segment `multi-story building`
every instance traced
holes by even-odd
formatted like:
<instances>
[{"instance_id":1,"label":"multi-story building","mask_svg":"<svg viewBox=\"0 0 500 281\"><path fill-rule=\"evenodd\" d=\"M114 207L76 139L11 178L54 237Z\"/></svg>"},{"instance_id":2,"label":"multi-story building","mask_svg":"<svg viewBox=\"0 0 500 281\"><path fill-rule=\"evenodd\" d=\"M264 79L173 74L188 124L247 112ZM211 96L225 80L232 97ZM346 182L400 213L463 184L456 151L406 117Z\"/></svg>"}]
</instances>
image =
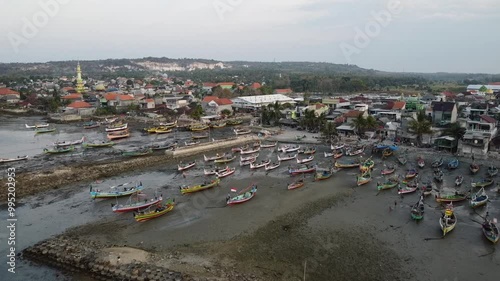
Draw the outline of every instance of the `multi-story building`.
<instances>
[{"instance_id":1,"label":"multi-story building","mask_svg":"<svg viewBox=\"0 0 500 281\"><path fill-rule=\"evenodd\" d=\"M484 155L487 153L489 144L492 139L497 135L497 121L493 117L485 115L481 115L476 120L468 119L466 122L466 130L465 134L461 143L461 149L463 153L483 154Z\"/></svg>"}]
</instances>

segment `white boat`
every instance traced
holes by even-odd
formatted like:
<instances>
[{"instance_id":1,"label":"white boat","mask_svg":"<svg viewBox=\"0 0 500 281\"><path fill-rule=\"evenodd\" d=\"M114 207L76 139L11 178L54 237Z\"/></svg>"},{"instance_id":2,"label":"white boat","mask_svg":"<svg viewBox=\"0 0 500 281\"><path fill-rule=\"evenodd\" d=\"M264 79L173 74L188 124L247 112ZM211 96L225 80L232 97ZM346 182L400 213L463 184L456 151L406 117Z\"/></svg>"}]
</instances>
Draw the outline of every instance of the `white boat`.
<instances>
[{"instance_id":1,"label":"white boat","mask_svg":"<svg viewBox=\"0 0 500 281\"><path fill-rule=\"evenodd\" d=\"M25 124L25 127L28 129L32 129L45 128L49 127L49 124L36 124L32 126L31 126L27 124Z\"/></svg>"},{"instance_id":2,"label":"white boat","mask_svg":"<svg viewBox=\"0 0 500 281\"><path fill-rule=\"evenodd\" d=\"M240 161L240 166L247 166L255 162L257 158L252 158L244 161Z\"/></svg>"},{"instance_id":3,"label":"white boat","mask_svg":"<svg viewBox=\"0 0 500 281\"><path fill-rule=\"evenodd\" d=\"M173 121L175 122L165 123L161 123L158 125L168 127L172 127L177 125L177 121Z\"/></svg>"},{"instance_id":4,"label":"white boat","mask_svg":"<svg viewBox=\"0 0 500 281\"><path fill-rule=\"evenodd\" d=\"M341 149L345 147L345 144L342 144L335 146L332 144L331 145L331 150L333 151Z\"/></svg>"},{"instance_id":5,"label":"white boat","mask_svg":"<svg viewBox=\"0 0 500 281\"><path fill-rule=\"evenodd\" d=\"M239 129L235 129L233 130L236 135L242 135L249 134L253 131L249 130Z\"/></svg>"},{"instance_id":6,"label":"white boat","mask_svg":"<svg viewBox=\"0 0 500 281\"><path fill-rule=\"evenodd\" d=\"M257 148L253 150L240 151L240 154L243 155L252 154L260 151L260 147Z\"/></svg>"},{"instance_id":7,"label":"white boat","mask_svg":"<svg viewBox=\"0 0 500 281\"><path fill-rule=\"evenodd\" d=\"M276 141L274 144L260 144L260 147L263 148L272 148L276 146L277 146L278 141L277 143Z\"/></svg>"},{"instance_id":8,"label":"white boat","mask_svg":"<svg viewBox=\"0 0 500 281\"><path fill-rule=\"evenodd\" d=\"M254 165L252 162L250 165L250 169L257 169L263 167L264 167L270 163L272 161L270 160L266 160L268 161L263 161L259 163Z\"/></svg>"},{"instance_id":9,"label":"white boat","mask_svg":"<svg viewBox=\"0 0 500 281\"><path fill-rule=\"evenodd\" d=\"M206 161L207 162L216 160L221 159L227 155L225 153L221 155L217 154L216 155L212 157L206 157L208 156L204 155L204 161Z\"/></svg>"},{"instance_id":10,"label":"white boat","mask_svg":"<svg viewBox=\"0 0 500 281\"><path fill-rule=\"evenodd\" d=\"M62 147L74 145L78 145L83 143L85 139L85 137L82 137L81 139L73 141L64 141L56 142L55 141L54 146L58 147Z\"/></svg>"},{"instance_id":11,"label":"white boat","mask_svg":"<svg viewBox=\"0 0 500 281\"><path fill-rule=\"evenodd\" d=\"M240 156L240 161L246 161L256 158L258 158L259 154L258 152L257 154L248 156L249 157L244 157Z\"/></svg>"},{"instance_id":12,"label":"white boat","mask_svg":"<svg viewBox=\"0 0 500 281\"><path fill-rule=\"evenodd\" d=\"M236 169L237 168L231 168L233 169L227 168L224 172L218 173L216 173L216 176L219 178L227 177L228 176L234 174L234 173Z\"/></svg>"},{"instance_id":13,"label":"white boat","mask_svg":"<svg viewBox=\"0 0 500 281\"><path fill-rule=\"evenodd\" d=\"M0 158L0 163L6 163L20 161L29 159L27 155L24 156L19 156L16 158Z\"/></svg>"},{"instance_id":14,"label":"white boat","mask_svg":"<svg viewBox=\"0 0 500 281\"><path fill-rule=\"evenodd\" d=\"M278 150L284 152L292 146L286 145L283 146L278 148Z\"/></svg>"},{"instance_id":15,"label":"white boat","mask_svg":"<svg viewBox=\"0 0 500 281\"><path fill-rule=\"evenodd\" d=\"M283 150L284 153L294 152L299 150L301 147L299 146L295 147L290 147L287 149Z\"/></svg>"},{"instance_id":16,"label":"white boat","mask_svg":"<svg viewBox=\"0 0 500 281\"><path fill-rule=\"evenodd\" d=\"M228 167L224 167L226 168L220 169L208 170L204 169L204 175L217 175L215 174L220 173L225 171L229 168Z\"/></svg>"},{"instance_id":17,"label":"white boat","mask_svg":"<svg viewBox=\"0 0 500 281\"><path fill-rule=\"evenodd\" d=\"M197 142L195 141L193 142L185 142L185 146L193 146L201 143L198 141Z\"/></svg>"},{"instance_id":18,"label":"white boat","mask_svg":"<svg viewBox=\"0 0 500 281\"><path fill-rule=\"evenodd\" d=\"M111 132L124 130L128 128L128 124L127 123L119 126L111 126L106 128L105 131L107 132Z\"/></svg>"},{"instance_id":19,"label":"white boat","mask_svg":"<svg viewBox=\"0 0 500 281\"><path fill-rule=\"evenodd\" d=\"M278 161L286 161L291 160L296 158L298 154L294 154L296 155L290 156L290 155L282 157L278 156Z\"/></svg>"},{"instance_id":20,"label":"white boat","mask_svg":"<svg viewBox=\"0 0 500 281\"><path fill-rule=\"evenodd\" d=\"M266 165L265 168L266 171L273 170L279 167L280 166L280 162L276 163L274 163Z\"/></svg>"},{"instance_id":21,"label":"white boat","mask_svg":"<svg viewBox=\"0 0 500 281\"><path fill-rule=\"evenodd\" d=\"M326 158L333 157L334 155L334 153L330 153L324 152L325 159Z\"/></svg>"},{"instance_id":22,"label":"white boat","mask_svg":"<svg viewBox=\"0 0 500 281\"><path fill-rule=\"evenodd\" d=\"M178 166L178 171L183 171L195 166L196 164L196 162L193 162L189 163L183 166L179 165Z\"/></svg>"},{"instance_id":23,"label":"white boat","mask_svg":"<svg viewBox=\"0 0 500 281\"><path fill-rule=\"evenodd\" d=\"M111 119L105 118L106 123L110 124L113 123L119 119L117 118L109 118Z\"/></svg>"},{"instance_id":24,"label":"white boat","mask_svg":"<svg viewBox=\"0 0 500 281\"><path fill-rule=\"evenodd\" d=\"M297 163L300 164L307 163L313 161L314 157L312 154L310 157L302 159L298 159L297 157Z\"/></svg>"},{"instance_id":25,"label":"white boat","mask_svg":"<svg viewBox=\"0 0 500 281\"><path fill-rule=\"evenodd\" d=\"M355 156L360 154L363 153L365 148L363 147L361 148L360 148L354 151L348 150L346 151L345 155L348 156Z\"/></svg>"}]
</instances>

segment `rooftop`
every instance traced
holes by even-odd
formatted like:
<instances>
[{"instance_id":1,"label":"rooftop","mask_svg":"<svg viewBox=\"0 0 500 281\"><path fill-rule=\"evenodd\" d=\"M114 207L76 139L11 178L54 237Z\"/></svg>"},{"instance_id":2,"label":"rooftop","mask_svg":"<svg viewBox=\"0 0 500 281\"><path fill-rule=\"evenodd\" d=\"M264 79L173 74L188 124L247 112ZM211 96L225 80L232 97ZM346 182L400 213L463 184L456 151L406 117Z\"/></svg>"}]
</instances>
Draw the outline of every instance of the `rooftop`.
<instances>
[{"instance_id":1,"label":"rooftop","mask_svg":"<svg viewBox=\"0 0 500 281\"><path fill-rule=\"evenodd\" d=\"M86 102L82 101L76 101L72 103L67 106L69 108L91 108L92 106L92 105Z\"/></svg>"}]
</instances>

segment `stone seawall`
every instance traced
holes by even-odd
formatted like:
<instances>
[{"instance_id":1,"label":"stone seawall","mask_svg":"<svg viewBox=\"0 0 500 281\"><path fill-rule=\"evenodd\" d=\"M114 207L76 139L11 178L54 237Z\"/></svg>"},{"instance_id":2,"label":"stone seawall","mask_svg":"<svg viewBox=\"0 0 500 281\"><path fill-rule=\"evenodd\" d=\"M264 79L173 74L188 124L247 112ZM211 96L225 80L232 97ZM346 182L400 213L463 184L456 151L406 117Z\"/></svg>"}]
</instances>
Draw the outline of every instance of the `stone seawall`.
<instances>
[{"instance_id":1,"label":"stone seawall","mask_svg":"<svg viewBox=\"0 0 500 281\"><path fill-rule=\"evenodd\" d=\"M196 146L190 147L183 147L179 148L174 151L166 151L166 155L173 158L177 158L193 156L199 154L210 151L216 150L220 150L239 146L259 140L259 138L255 136L241 136L236 138L210 142L211 143L200 144Z\"/></svg>"}]
</instances>

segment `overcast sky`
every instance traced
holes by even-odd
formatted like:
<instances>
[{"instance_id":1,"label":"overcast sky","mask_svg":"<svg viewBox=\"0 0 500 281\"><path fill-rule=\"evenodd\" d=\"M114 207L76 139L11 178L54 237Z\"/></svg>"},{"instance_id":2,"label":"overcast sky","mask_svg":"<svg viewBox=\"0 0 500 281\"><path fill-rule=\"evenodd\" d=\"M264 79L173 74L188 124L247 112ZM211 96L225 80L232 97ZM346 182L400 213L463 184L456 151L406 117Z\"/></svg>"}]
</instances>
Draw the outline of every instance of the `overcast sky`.
<instances>
[{"instance_id":1,"label":"overcast sky","mask_svg":"<svg viewBox=\"0 0 500 281\"><path fill-rule=\"evenodd\" d=\"M498 31L500 20L500 0L492 0L261 0L50 0L0 0L2 15L0 19L0 62L41 62L57 60L84 60L114 58L139 58L149 56L179 58L206 58L219 60L278 61L309 61L356 64L361 67L388 71L409 72L473 72L500 73L500 37ZM52 3L51 8L43 8L41 3ZM373 14L385 15L383 20Z\"/></svg>"}]
</instances>

